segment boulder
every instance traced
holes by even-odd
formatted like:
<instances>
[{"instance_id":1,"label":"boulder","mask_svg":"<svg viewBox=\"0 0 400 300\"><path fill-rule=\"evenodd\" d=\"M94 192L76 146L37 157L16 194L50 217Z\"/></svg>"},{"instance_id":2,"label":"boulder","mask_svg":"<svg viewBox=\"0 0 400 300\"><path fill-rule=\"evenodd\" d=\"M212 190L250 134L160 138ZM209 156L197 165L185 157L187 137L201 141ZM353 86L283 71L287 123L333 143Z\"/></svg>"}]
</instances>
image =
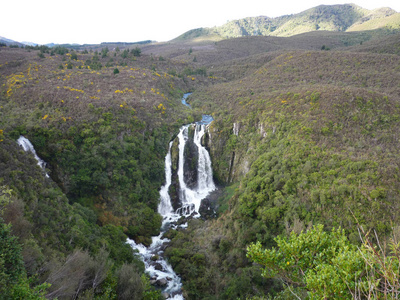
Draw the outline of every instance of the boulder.
<instances>
[{"instance_id":1,"label":"boulder","mask_svg":"<svg viewBox=\"0 0 400 300\"><path fill-rule=\"evenodd\" d=\"M158 279L156 283L158 286L163 287L167 285L168 283L167 279L165 278L160 278L162 279Z\"/></svg>"},{"instance_id":2,"label":"boulder","mask_svg":"<svg viewBox=\"0 0 400 300\"><path fill-rule=\"evenodd\" d=\"M161 271L163 270L163 268L161 264L159 263L156 263L152 264L156 270Z\"/></svg>"},{"instance_id":3,"label":"boulder","mask_svg":"<svg viewBox=\"0 0 400 300\"><path fill-rule=\"evenodd\" d=\"M151 258L152 261L156 261L159 260L159 255L153 255Z\"/></svg>"}]
</instances>

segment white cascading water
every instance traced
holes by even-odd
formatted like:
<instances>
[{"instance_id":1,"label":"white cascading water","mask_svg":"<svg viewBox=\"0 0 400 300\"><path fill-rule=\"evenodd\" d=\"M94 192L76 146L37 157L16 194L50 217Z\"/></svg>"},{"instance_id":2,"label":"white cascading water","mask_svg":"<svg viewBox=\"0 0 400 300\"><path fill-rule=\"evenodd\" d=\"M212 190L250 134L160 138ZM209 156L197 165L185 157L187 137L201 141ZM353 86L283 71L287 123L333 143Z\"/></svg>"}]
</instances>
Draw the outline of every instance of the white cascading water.
<instances>
[{"instance_id":1,"label":"white cascading water","mask_svg":"<svg viewBox=\"0 0 400 300\"><path fill-rule=\"evenodd\" d=\"M167 299L172 299L179 300L184 299L181 292L182 285L181 281L172 268L163 258L163 244L168 243L168 239L161 239L162 236L170 227L177 228L178 226L170 223L176 222L181 216L187 217L191 215L195 217L199 217L199 211L201 200L208 196L210 192L216 189L213 179L212 169L210 156L207 150L201 144L201 139L205 133L206 127L212 120L212 116L203 116L203 120L195 124L188 125L181 127L178 137L179 142L178 171L178 177L180 186L179 199L182 206L175 212L171 203L171 199L168 192L172 181L172 165L171 154L172 142L170 142L168 152L165 158L165 169L166 183L160 188L160 202L158 207L158 211L163 217L163 222L160 235L156 237L152 237L152 244L148 248L129 239L127 241L133 248L138 250L141 257L145 264L146 271L154 282L160 286ZM190 126L196 126L194 136L194 142L198 149L198 178L197 187L193 189L188 188L185 182L184 175L184 151L186 143L188 139L188 130ZM178 227L184 228L187 227L187 223ZM155 265L158 265L157 270ZM157 260L153 260L157 257Z\"/></svg>"},{"instance_id":2,"label":"white cascading water","mask_svg":"<svg viewBox=\"0 0 400 300\"><path fill-rule=\"evenodd\" d=\"M155 281L156 284L160 285L163 291L169 297L166 299L182 300L184 299L181 293L182 286L180 277L173 271L172 266L167 263L161 256L163 252L162 247L164 243L168 243L170 240L166 238L162 239L162 235L168 230L170 223L178 220L180 216L174 213L170 197L168 191L171 184L172 171L171 150L173 142L170 142L168 152L165 158L165 167L166 183L160 188L160 202L158 207L158 211L163 217L163 222L160 234L159 236L152 237L152 244L147 248L141 244L136 244L134 240L128 239L127 242L134 249L138 250L140 256L145 265L145 268L151 279ZM158 256L157 260L151 259ZM156 263L159 266L156 270Z\"/></svg>"},{"instance_id":3,"label":"white cascading water","mask_svg":"<svg viewBox=\"0 0 400 300\"><path fill-rule=\"evenodd\" d=\"M34 156L37 161L37 164L45 171L46 163L40 158L38 156L33 146L29 140L23 136L20 136L17 141L18 144L22 147L25 152L31 152ZM45 173L46 177L48 177L50 176L46 173Z\"/></svg>"},{"instance_id":4,"label":"white cascading water","mask_svg":"<svg viewBox=\"0 0 400 300\"><path fill-rule=\"evenodd\" d=\"M215 190L215 185L213 181L212 174L211 160L208 152L201 144L201 140L205 132L205 125L201 124L195 124L194 142L198 149L198 180L196 189L191 189L186 186L184 175L184 151L186 143L188 139L188 130L191 125L182 127L178 135L179 143L179 154L178 175L180 186L180 199L183 206L177 210L177 213L181 215L188 216L195 212L198 217L199 207L200 209L201 200L205 198L211 191Z\"/></svg>"},{"instance_id":5,"label":"white cascading water","mask_svg":"<svg viewBox=\"0 0 400 300\"><path fill-rule=\"evenodd\" d=\"M172 164L171 159L171 149L173 142L170 142L168 152L165 158L165 175L166 181L165 185L161 187L160 192L160 203L158 207L158 213L164 217L168 215L173 213L173 208L171 203L171 199L169 195L169 188L171 184L171 179L172 175L171 164Z\"/></svg>"},{"instance_id":6,"label":"white cascading water","mask_svg":"<svg viewBox=\"0 0 400 300\"><path fill-rule=\"evenodd\" d=\"M194 143L198 146L199 152L198 175L199 176L198 181L198 185L197 190L200 195L201 199L204 199L211 191L215 190L215 185L213 180L213 176L210 156L206 148L201 145L201 140L205 133L206 125L197 125L194 137ZM198 207L195 211L198 212Z\"/></svg>"}]
</instances>

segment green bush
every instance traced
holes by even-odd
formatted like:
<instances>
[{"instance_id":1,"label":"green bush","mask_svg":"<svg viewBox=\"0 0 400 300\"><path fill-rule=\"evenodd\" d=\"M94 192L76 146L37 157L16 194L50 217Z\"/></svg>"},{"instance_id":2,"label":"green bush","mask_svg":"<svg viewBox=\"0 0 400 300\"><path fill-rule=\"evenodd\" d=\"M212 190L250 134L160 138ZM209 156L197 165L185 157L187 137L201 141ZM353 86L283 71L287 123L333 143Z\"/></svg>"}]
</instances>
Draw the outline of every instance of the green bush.
<instances>
[{"instance_id":1,"label":"green bush","mask_svg":"<svg viewBox=\"0 0 400 300\"><path fill-rule=\"evenodd\" d=\"M135 57L139 57L141 54L141 49L138 47L134 48L136 49L131 50L131 54L132 52Z\"/></svg>"},{"instance_id":2,"label":"green bush","mask_svg":"<svg viewBox=\"0 0 400 300\"><path fill-rule=\"evenodd\" d=\"M364 244L359 248L351 244L347 239L343 229L334 229L330 232L325 232L322 225L318 225L307 231L297 234L292 232L289 238L278 236L275 240L278 247L264 250L259 242L250 245L247 249L247 255L250 259L264 267L262 275L268 278L278 278L290 287L303 289L311 299L349 299L357 295L362 295L369 299L373 295L379 299L387 299L388 295L392 299L398 298L400 285L400 266L399 262L400 244L393 241L389 246L391 253L386 254L383 249L374 247L366 235Z\"/></svg>"}]
</instances>

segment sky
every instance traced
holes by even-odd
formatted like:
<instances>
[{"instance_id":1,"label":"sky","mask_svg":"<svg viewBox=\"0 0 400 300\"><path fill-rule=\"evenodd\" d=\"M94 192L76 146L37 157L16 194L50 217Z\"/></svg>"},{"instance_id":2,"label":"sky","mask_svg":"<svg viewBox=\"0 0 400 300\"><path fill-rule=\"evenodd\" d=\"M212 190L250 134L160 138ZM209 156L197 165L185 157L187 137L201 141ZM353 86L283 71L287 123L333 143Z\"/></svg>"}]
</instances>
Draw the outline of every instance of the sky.
<instances>
[{"instance_id":1,"label":"sky","mask_svg":"<svg viewBox=\"0 0 400 300\"><path fill-rule=\"evenodd\" d=\"M5 0L1 5L0 36L20 42L32 42L41 44L52 43L67 43L90 44L105 42L134 42L146 40L163 41L168 41L191 29L206 27L220 26L228 21L248 17L263 16L274 17L298 13L305 10L322 4L329 5L335 4L354 3L364 8L371 9L383 7L390 7L400 13L400 0L358 0L345 2L332 0L295 0L291 1L269 0L200 0L196 1L184 0L114 0L108 1L94 0L69 0L65 1L55 0Z\"/></svg>"}]
</instances>

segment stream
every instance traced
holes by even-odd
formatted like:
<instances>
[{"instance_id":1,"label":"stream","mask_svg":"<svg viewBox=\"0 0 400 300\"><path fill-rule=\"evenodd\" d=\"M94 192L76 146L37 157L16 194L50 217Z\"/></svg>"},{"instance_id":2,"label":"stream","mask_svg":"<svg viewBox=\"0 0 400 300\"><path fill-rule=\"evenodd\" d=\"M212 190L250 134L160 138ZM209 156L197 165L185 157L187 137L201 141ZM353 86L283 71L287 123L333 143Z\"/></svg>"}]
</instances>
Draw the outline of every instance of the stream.
<instances>
[{"instance_id":1,"label":"stream","mask_svg":"<svg viewBox=\"0 0 400 300\"><path fill-rule=\"evenodd\" d=\"M162 215L163 219L160 235L152 238L152 243L148 248L141 244L136 244L134 240L128 239L127 241L133 248L137 250L145 265L146 271L150 277L150 282L161 290L166 299L184 299L182 292L182 284L180 278L164 258L163 253L170 240L161 236L170 229L187 228L187 223L177 226L177 221L182 217L191 217L196 218L200 217L199 210L201 201L216 189L213 179L212 169L210 156L207 150L201 145L201 140L205 133L208 125L214 120L210 115L203 115L202 120L195 123L182 126L177 137L179 141L178 171L179 185L179 208L174 209L168 192L172 182L172 167L171 150L173 145L173 141L170 142L168 152L165 158L165 175L166 181L160 190L160 202L158 208L158 212ZM184 169L185 161L185 148L189 139L189 130L194 128L193 141L197 148L198 153L197 174L197 182L188 187L187 180ZM185 101L190 94L185 94L181 103L189 107L191 106Z\"/></svg>"}]
</instances>

